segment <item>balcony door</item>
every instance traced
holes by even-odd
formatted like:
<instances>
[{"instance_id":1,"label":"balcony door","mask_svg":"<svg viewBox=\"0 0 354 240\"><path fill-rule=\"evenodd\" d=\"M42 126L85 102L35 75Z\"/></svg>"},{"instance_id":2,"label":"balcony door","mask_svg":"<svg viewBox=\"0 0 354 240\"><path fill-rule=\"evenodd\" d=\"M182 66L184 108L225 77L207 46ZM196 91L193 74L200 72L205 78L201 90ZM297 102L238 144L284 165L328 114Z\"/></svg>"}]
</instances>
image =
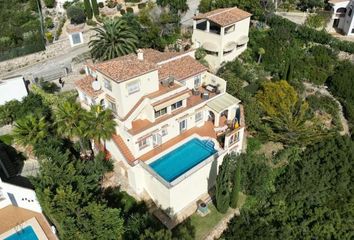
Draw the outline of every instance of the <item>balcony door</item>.
<instances>
[{"instance_id":1,"label":"balcony door","mask_svg":"<svg viewBox=\"0 0 354 240\"><path fill-rule=\"evenodd\" d=\"M179 125L180 129L180 131L181 133L187 129L187 119L180 121Z\"/></svg>"},{"instance_id":2,"label":"balcony door","mask_svg":"<svg viewBox=\"0 0 354 240\"><path fill-rule=\"evenodd\" d=\"M161 145L162 143L162 139L161 134L157 133L156 133L152 135L153 143L153 147L156 147Z\"/></svg>"}]
</instances>

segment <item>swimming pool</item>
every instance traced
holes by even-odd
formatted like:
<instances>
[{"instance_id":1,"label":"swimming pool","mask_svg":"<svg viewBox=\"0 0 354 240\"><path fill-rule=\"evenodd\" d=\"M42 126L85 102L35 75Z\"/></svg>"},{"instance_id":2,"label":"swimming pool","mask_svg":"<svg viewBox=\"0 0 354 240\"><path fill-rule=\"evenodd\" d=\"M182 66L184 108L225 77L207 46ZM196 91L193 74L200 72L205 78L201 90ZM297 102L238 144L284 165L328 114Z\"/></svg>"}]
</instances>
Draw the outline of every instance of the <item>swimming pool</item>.
<instances>
[{"instance_id":1,"label":"swimming pool","mask_svg":"<svg viewBox=\"0 0 354 240\"><path fill-rule=\"evenodd\" d=\"M149 164L152 169L164 179L169 182L171 182L207 158L215 153L214 144L212 141L204 140L200 140L196 138L193 138L179 147Z\"/></svg>"},{"instance_id":2,"label":"swimming pool","mask_svg":"<svg viewBox=\"0 0 354 240\"><path fill-rule=\"evenodd\" d=\"M32 226L28 226L18 231L10 236L4 239L7 240L38 240L38 238L33 229Z\"/></svg>"}]
</instances>

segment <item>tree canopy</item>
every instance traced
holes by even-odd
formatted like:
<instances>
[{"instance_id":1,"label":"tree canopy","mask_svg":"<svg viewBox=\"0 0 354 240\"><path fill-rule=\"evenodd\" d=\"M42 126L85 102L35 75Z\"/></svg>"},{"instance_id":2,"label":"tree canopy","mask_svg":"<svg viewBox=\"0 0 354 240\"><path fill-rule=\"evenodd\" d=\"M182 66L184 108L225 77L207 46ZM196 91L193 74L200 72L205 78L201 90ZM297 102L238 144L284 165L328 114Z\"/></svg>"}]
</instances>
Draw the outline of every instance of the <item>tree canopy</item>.
<instances>
[{"instance_id":1,"label":"tree canopy","mask_svg":"<svg viewBox=\"0 0 354 240\"><path fill-rule=\"evenodd\" d=\"M353 235L352 227L354 220L354 210L352 206L354 202L354 188L352 183L354 176L353 172L354 158L354 144L347 136L343 137L338 136L307 147L297 160L293 161L283 168L272 170L276 176L274 183L275 189L267 194L264 201L259 201L250 208L244 208L241 212L241 216L233 218L222 237L226 239L314 239L350 239ZM246 181L253 180L246 177Z\"/></svg>"}]
</instances>

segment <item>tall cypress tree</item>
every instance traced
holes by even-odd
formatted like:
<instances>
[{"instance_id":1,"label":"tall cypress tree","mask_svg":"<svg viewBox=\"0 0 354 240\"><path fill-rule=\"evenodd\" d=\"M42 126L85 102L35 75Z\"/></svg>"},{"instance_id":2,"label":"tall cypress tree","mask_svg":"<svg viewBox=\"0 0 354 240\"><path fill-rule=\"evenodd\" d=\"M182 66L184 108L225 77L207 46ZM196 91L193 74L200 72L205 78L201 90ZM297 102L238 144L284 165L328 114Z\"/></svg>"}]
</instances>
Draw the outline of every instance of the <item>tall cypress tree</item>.
<instances>
[{"instance_id":1,"label":"tall cypress tree","mask_svg":"<svg viewBox=\"0 0 354 240\"><path fill-rule=\"evenodd\" d=\"M240 187L241 177L241 173L240 160L242 159L238 159L238 160L236 163L236 168L235 172L233 176L233 186L231 194L230 205L233 208L237 208L237 205L239 197Z\"/></svg>"},{"instance_id":2,"label":"tall cypress tree","mask_svg":"<svg viewBox=\"0 0 354 240\"><path fill-rule=\"evenodd\" d=\"M91 6L90 1L91 0L84 0L84 3L85 13L88 19L92 19L93 15Z\"/></svg>"},{"instance_id":3,"label":"tall cypress tree","mask_svg":"<svg viewBox=\"0 0 354 240\"><path fill-rule=\"evenodd\" d=\"M226 155L224 158L223 162L219 168L219 172L216 179L216 206L217 210L221 213L226 213L229 207L230 202L229 185L229 175L230 177L229 170L229 166L230 156Z\"/></svg>"},{"instance_id":4,"label":"tall cypress tree","mask_svg":"<svg viewBox=\"0 0 354 240\"><path fill-rule=\"evenodd\" d=\"M97 2L97 0L91 0L92 7L93 13L96 18L99 16L99 8Z\"/></svg>"}]
</instances>

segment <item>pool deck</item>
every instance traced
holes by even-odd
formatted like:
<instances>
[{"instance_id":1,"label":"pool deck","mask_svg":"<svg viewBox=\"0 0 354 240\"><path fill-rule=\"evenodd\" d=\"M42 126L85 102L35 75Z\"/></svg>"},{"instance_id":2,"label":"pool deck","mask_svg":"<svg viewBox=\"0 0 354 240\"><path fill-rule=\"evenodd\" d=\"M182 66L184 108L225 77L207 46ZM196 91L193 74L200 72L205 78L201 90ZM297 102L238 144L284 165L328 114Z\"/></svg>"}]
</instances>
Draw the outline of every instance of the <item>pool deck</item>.
<instances>
[{"instance_id":1,"label":"pool deck","mask_svg":"<svg viewBox=\"0 0 354 240\"><path fill-rule=\"evenodd\" d=\"M58 238L52 233L51 228L44 216L40 213L17 207L11 205L0 209L0 235L14 228L17 226L33 225L31 224L26 224L26 222L32 219L38 223L38 226L49 240L57 240ZM36 228L34 226L33 228L37 234Z\"/></svg>"},{"instance_id":2,"label":"pool deck","mask_svg":"<svg viewBox=\"0 0 354 240\"><path fill-rule=\"evenodd\" d=\"M141 156L138 158L142 161L146 161L150 159L180 142L194 134L196 134L202 137L210 137L216 139L216 133L214 130L214 126L212 122L208 121L202 126L200 127L195 127L188 130L184 132L178 136L172 139Z\"/></svg>"}]
</instances>

